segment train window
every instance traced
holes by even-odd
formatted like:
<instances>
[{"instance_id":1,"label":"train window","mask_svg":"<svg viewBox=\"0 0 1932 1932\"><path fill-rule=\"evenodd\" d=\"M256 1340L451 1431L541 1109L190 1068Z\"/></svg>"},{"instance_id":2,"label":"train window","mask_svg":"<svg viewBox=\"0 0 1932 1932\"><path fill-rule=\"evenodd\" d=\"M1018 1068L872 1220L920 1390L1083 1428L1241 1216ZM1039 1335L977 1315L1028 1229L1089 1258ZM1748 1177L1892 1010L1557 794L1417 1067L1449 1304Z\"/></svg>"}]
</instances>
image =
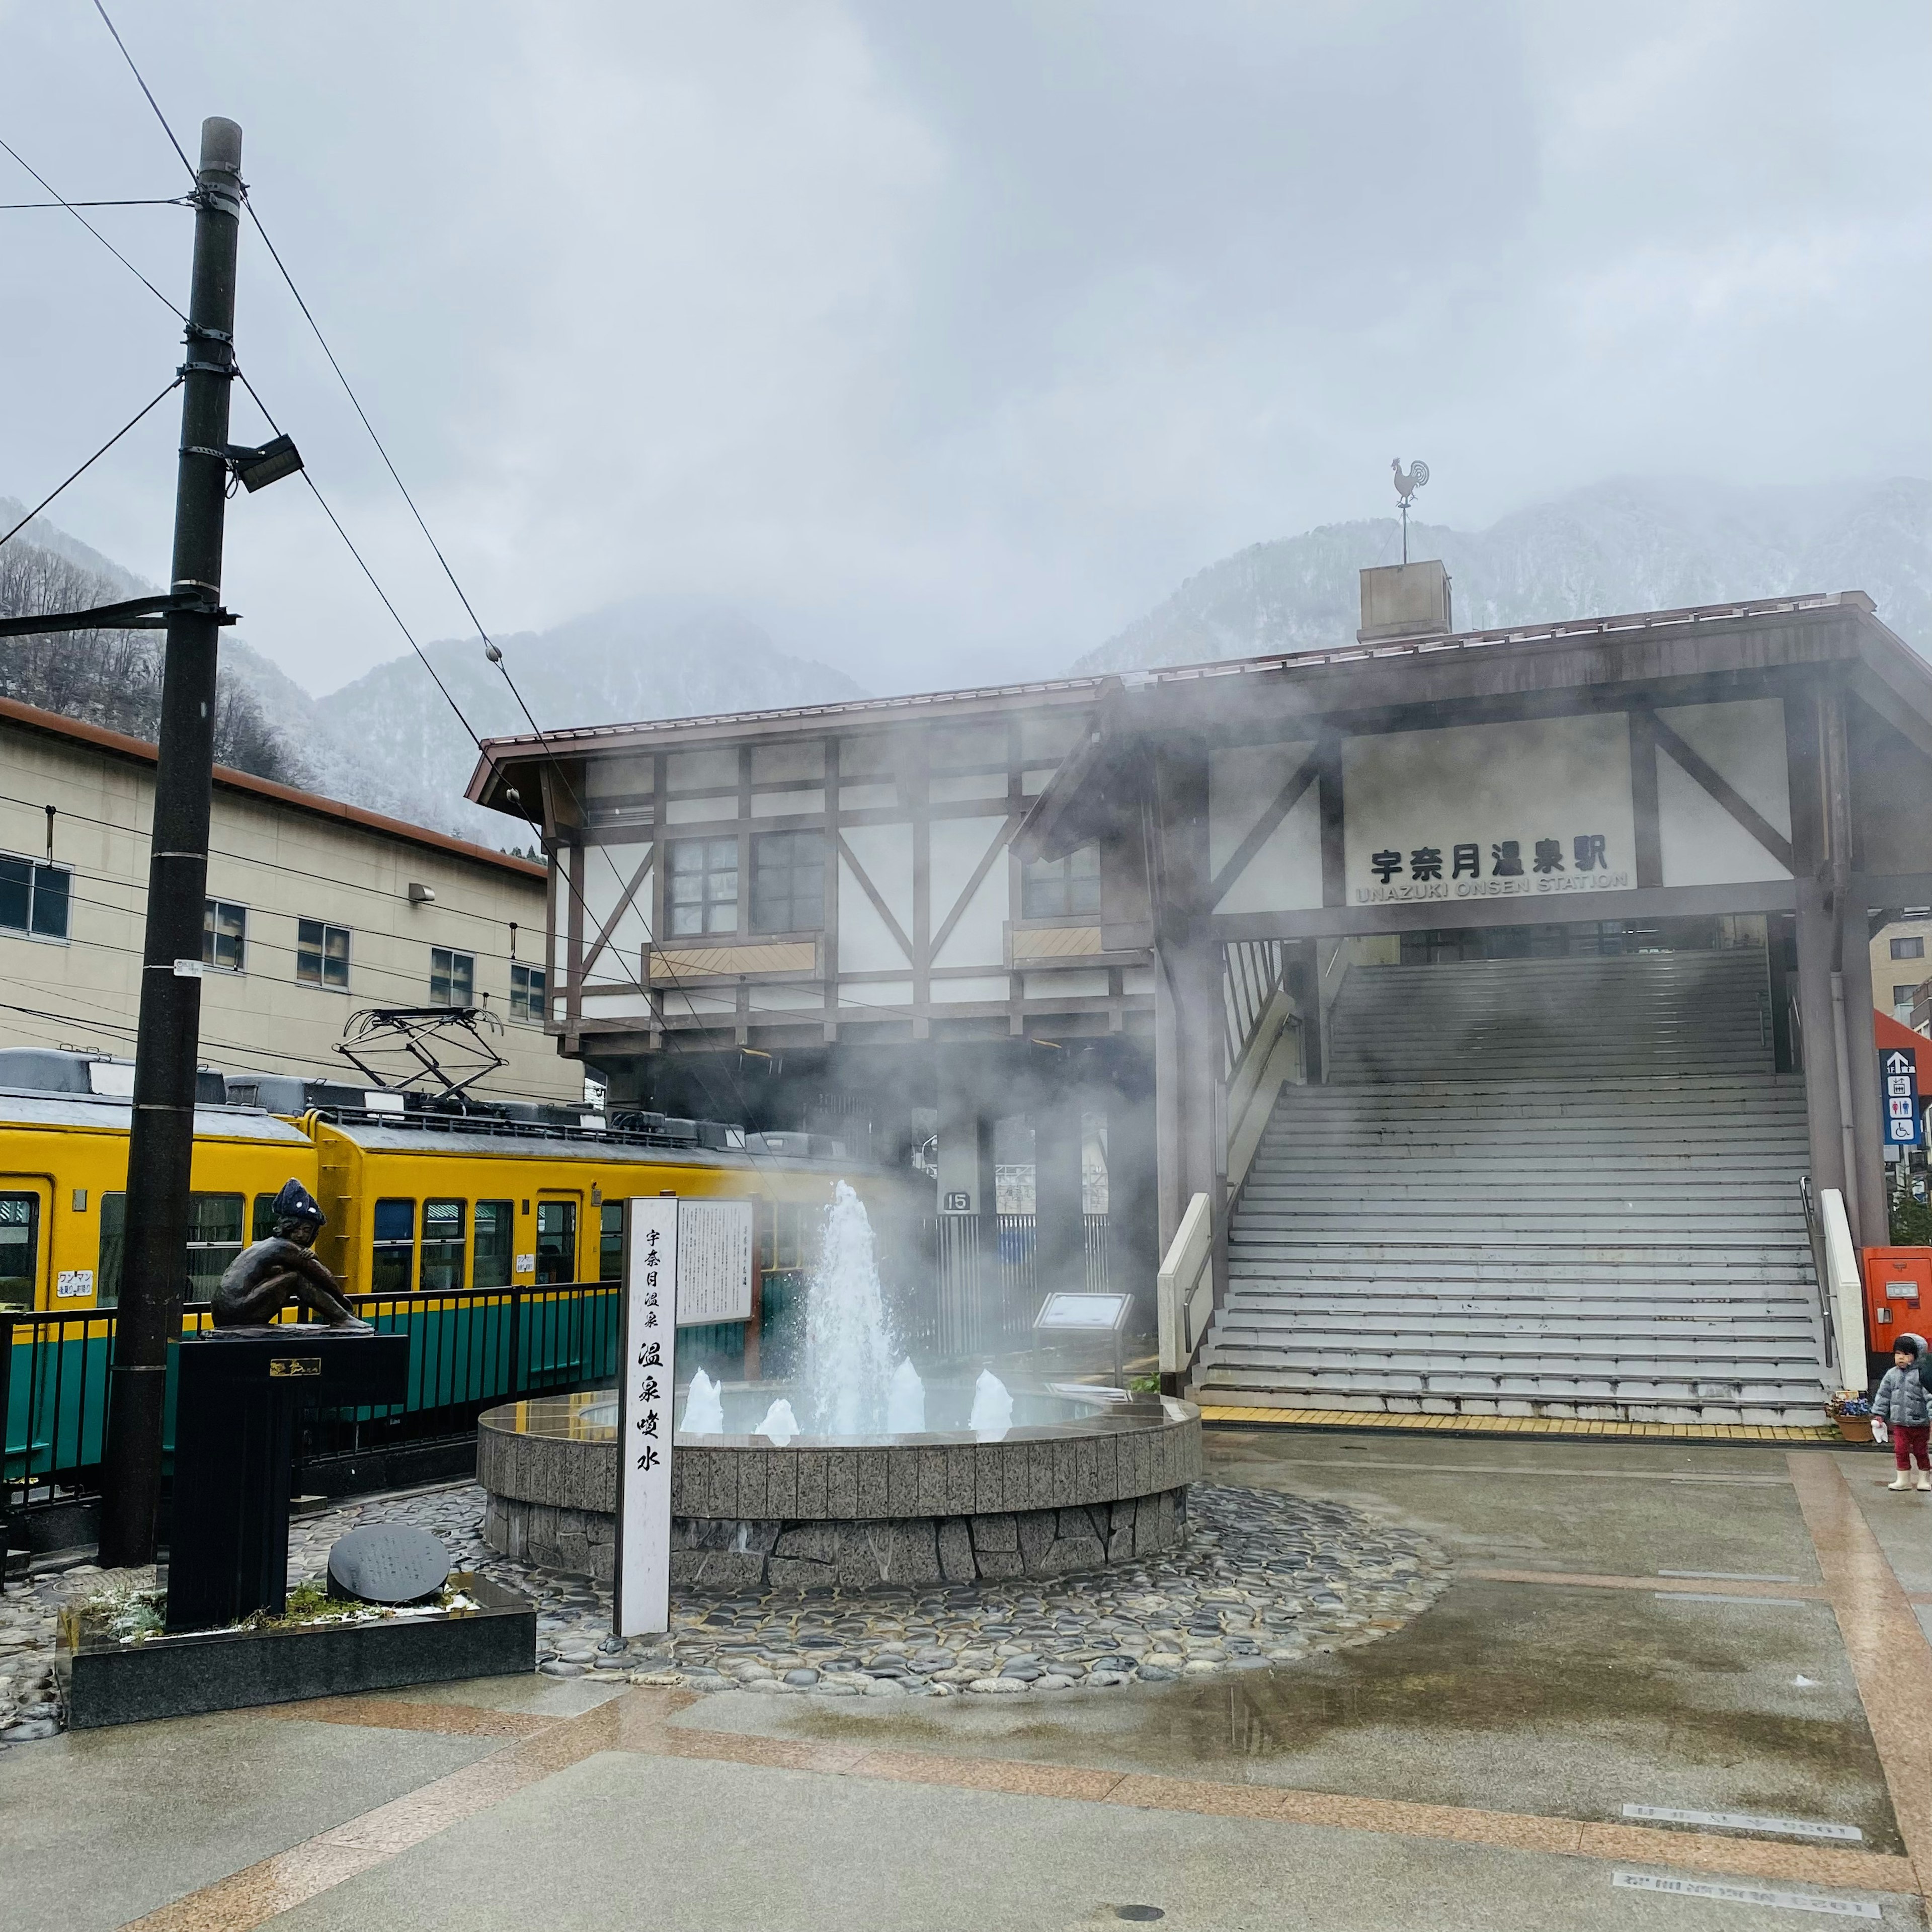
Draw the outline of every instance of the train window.
<instances>
[{"instance_id":1,"label":"train window","mask_svg":"<svg viewBox=\"0 0 1932 1932\"><path fill-rule=\"evenodd\" d=\"M424 1204L420 1286L425 1292L460 1291L464 1285L465 1203L460 1200L427 1200Z\"/></svg>"},{"instance_id":2,"label":"train window","mask_svg":"<svg viewBox=\"0 0 1932 1932\"><path fill-rule=\"evenodd\" d=\"M600 1209L599 1280L606 1283L621 1280L624 1216L624 1204L620 1202L604 1203Z\"/></svg>"},{"instance_id":3,"label":"train window","mask_svg":"<svg viewBox=\"0 0 1932 1932\"><path fill-rule=\"evenodd\" d=\"M242 1248L244 1198L239 1195L197 1193L190 1196L185 1297L190 1301L209 1301L228 1265ZM97 1306L107 1308L118 1304L125 1250L125 1193L104 1192L100 1200L100 1234L95 1297ZM253 1205L254 1239L263 1239L272 1229L272 1216L263 1221L263 1203L272 1204L273 1196L257 1196Z\"/></svg>"},{"instance_id":4,"label":"train window","mask_svg":"<svg viewBox=\"0 0 1932 1932\"><path fill-rule=\"evenodd\" d=\"M474 1209L475 1246L473 1280L477 1288L506 1288L511 1285L513 1243L512 1203L508 1201L478 1201Z\"/></svg>"},{"instance_id":5,"label":"train window","mask_svg":"<svg viewBox=\"0 0 1932 1932\"><path fill-rule=\"evenodd\" d=\"M259 1192L254 1198L251 1226L251 1240L258 1243L273 1235L275 1216L274 1211L274 1195Z\"/></svg>"},{"instance_id":6,"label":"train window","mask_svg":"<svg viewBox=\"0 0 1932 1932\"><path fill-rule=\"evenodd\" d=\"M575 1280L577 1202L567 1200L538 1201L537 1209L536 1284L539 1286L572 1283Z\"/></svg>"},{"instance_id":7,"label":"train window","mask_svg":"<svg viewBox=\"0 0 1932 1932\"><path fill-rule=\"evenodd\" d=\"M0 1309L31 1310L34 1306L39 1273L38 1243L39 1199L36 1193L0 1192Z\"/></svg>"},{"instance_id":8,"label":"train window","mask_svg":"<svg viewBox=\"0 0 1932 1932\"><path fill-rule=\"evenodd\" d=\"M410 1199L382 1199L375 1202L371 1292L379 1294L406 1294L411 1291L414 1272L415 1202Z\"/></svg>"},{"instance_id":9,"label":"train window","mask_svg":"<svg viewBox=\"0 0 1932 1932\"><path fill-rule=\"evenodd\" d=\"M188 1298L199 1303L211 1300L224 1271L244 1246L244 1197L239 1194L194 1193L190 1195L188 1246Z\"/></svg>"}]
</instances>

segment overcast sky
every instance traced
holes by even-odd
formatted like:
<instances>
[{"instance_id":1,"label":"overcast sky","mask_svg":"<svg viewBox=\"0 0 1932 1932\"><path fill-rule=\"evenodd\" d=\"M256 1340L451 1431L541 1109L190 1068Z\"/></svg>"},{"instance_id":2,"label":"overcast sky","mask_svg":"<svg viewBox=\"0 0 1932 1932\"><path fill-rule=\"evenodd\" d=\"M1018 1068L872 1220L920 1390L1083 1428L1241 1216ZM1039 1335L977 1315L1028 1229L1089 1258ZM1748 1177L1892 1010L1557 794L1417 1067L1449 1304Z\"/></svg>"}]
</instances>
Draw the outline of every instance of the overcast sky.
<instances>
[{"instance_id":1,"label":"overcast sky","mask_svg":"<svg viewBox=\"0 0 1932 1932\"><path fill-rule=\"evenodd\" d=\"M879 691L1051 674L1234 548L1392 507L1388 458L1429 460L1429 518L1467 529L1562 489L1629 471L1800 484L1932 468L1924 334L1932 288L1932 201L1923 156L1932 14L1920 0L1678 0L1108 4L656 4L656 0L331 0L326 6L110 0L110 9L191 155L205 114L239 120L255 203L489 626L536 628L636 592L718 598ZM8 268L0 307L0 492L34 501L167 380L179 358L178 324L66 214L1 214ZM0 133L68 197L172 194L184 177L88 0L0 0ZM420 636L459 634L463 616L254 235L244 232L241 359ZM318 692L395 654L402 642L302 486L286 482L232 509L226 585L251 641ZM166 578L176 422L172 400L56 507L67 527L147 576ZM190 217L135 208L94 218L166 292L184 302ZM38 192L2 154L5 200Z\"/></svg>"}]
</instances>

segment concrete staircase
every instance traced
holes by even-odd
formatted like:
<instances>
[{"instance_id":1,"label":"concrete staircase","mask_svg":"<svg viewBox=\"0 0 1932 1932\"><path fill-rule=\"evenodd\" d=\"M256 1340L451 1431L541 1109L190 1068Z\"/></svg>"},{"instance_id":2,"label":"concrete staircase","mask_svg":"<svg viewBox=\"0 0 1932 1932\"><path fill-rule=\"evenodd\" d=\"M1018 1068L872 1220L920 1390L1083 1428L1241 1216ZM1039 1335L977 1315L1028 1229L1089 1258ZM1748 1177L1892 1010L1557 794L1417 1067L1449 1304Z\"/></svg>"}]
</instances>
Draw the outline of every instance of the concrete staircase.
<instances>
[{"instance_id":1,"label":"concrete staircase","mask_svg":"<svg viewBox=\"0 0 1932 1932\"><path fill-rule=\"evenodd\" d=\"M1762 952L1742 951L1352 968L1330 1016L1330 1084L1284 1088L1231 1221L1229 1294L1212 1324L1193 1375L1198 1398L1220 1403L1673 1422L1814 1423L1822 1420L1822 1340L1798 1185L1808 1161L1802 1079L1773 1072Z\"/></svg>"}]
</instances>

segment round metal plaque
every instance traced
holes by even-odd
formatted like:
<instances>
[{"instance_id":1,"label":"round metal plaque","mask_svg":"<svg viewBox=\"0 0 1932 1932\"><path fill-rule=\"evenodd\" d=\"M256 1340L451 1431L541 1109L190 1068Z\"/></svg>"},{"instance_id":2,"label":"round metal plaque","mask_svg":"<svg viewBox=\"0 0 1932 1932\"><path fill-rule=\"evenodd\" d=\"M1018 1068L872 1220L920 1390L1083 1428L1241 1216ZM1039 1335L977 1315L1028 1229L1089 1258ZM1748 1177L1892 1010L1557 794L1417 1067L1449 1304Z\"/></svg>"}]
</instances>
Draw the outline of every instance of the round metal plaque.
<instances>
[{"instance_id":1,"label":"round metal plaque","mask_svg":"<svg viewBox=\"0 0 1932 1932\"><path fill-rule=\"evenodd\" d=\"M435 1594L443 1586L452 1568L448 1552L439 1538L424 1528L394 1524L376 1524L353 1530L333 1545L328 1557L328 1579L331 1595L394 1606L416 1603Z\"/></svg>"}]
</instances>

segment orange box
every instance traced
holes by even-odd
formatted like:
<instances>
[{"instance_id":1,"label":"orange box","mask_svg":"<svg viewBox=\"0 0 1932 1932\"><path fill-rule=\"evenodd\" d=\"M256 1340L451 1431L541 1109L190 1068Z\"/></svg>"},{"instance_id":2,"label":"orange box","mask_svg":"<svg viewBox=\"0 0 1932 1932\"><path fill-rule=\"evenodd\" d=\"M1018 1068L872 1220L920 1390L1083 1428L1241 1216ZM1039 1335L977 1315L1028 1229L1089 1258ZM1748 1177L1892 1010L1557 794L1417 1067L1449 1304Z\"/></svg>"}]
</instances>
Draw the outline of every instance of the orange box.
<instances>
[{"instance_id":1,"label":"orange box","mask_svg":"<svg viewBox=\"0 0 1932 1932\"><path fill-rule=\"evenodd\" d=\"M1870 1345L1874 1352L1889 1354L1894 1338L1901 1333L1915 1333L1932 1341L1932 1246L1866 1247L1862 1252Z\"/></svg>"}]
</instances>

